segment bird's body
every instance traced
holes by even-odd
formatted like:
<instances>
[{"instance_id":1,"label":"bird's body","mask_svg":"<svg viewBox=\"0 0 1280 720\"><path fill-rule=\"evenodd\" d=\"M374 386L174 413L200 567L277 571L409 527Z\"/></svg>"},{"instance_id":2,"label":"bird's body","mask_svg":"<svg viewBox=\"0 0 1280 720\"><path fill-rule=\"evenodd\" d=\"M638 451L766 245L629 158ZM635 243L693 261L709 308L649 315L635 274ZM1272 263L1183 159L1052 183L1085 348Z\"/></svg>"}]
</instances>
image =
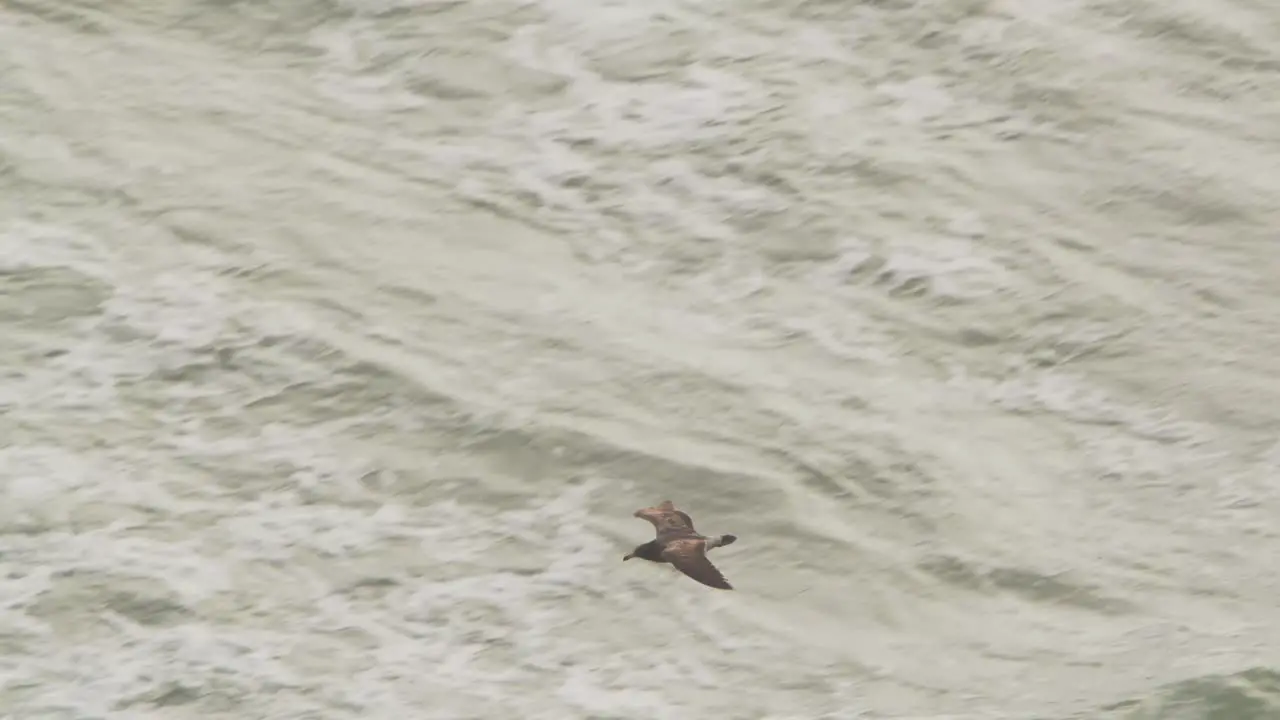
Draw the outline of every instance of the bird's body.
<instances>
[{"instance_id":1,"label":"bird's body","mask_svg":"<svg viewBox=\"0 0 1280 720\"><path fill-rule=\"evenodd\" d=\"M716 547L731 544L737 540L735 535L704 536L697 532L690 517L683 512L676 509L671 501L667 500L656 506L635 511L634 516L645 519L654 525L658 536L653 540L638 546L630 553L624 557L624 561L636 557L659 563L669 563L696 581L714 588L729 590L733 588L707 557L707 552Z\"/></svg>"}]
</instances>

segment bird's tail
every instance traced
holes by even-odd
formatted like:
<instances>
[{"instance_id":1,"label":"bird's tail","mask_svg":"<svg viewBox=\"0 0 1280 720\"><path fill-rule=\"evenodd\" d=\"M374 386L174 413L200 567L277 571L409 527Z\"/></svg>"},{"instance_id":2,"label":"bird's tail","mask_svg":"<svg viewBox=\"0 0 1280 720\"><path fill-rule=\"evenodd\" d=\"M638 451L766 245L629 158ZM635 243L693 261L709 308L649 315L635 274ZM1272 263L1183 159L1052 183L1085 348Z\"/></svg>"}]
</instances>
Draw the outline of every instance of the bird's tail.
<instances>
[{"instance_id":1,"label":"bird's tail","mask_svg":"<svg viewBox=\"0 0 1280 720\"><path fill-rule=\"evenodd\" d=\"M709 550L714 548L731 544L736 541L737 537L729 533L724 535L717 536L710 538L707 542L707 549Z\"/></svg>"}]
</instances>

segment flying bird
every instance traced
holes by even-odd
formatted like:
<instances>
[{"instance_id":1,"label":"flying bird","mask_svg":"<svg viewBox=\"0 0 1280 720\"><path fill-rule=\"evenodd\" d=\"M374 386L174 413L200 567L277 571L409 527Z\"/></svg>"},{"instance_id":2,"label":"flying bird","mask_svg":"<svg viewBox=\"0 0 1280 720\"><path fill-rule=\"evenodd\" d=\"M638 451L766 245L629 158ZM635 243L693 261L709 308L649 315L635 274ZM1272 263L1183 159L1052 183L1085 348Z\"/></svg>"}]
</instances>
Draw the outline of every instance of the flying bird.
<instances>
[{"instance_id":1,"label":"flying bird","mask_svg":"<svg viewBox=\"0 0 1280 720\"><path fill-rule=\"evenodd\" d=\"M733 589L721 573L707 558L707 552L714 548L731 544L737 540L736 536L728 534L709 537L697 533L691 519L686 513L676 509L669 499L656 506L637 510L633 517L644 518L656 527L656 539L638 546L623 558L624 562L636 556L656 563L669 563L692 579L710 587L729 590Z\"/></svg>"}]
</instances>

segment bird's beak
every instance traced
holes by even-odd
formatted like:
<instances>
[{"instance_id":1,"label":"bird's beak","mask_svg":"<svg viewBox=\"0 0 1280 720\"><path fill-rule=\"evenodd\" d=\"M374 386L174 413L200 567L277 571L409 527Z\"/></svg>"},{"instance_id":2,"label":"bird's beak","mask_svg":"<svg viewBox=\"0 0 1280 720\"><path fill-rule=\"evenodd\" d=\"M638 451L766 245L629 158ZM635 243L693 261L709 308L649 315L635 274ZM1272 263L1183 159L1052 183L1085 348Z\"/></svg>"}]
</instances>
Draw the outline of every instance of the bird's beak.
<instances>
[{"instance_id":1,"label":"bird's beak","mask_svg":"<svg viewBox=\"0 0 1280 720\"><path fill-rule=\"evenodd\" d=\"M634 553L629 553L623 557L623 561L626 561L634 557Z\"/></svg>"}]
</instances>

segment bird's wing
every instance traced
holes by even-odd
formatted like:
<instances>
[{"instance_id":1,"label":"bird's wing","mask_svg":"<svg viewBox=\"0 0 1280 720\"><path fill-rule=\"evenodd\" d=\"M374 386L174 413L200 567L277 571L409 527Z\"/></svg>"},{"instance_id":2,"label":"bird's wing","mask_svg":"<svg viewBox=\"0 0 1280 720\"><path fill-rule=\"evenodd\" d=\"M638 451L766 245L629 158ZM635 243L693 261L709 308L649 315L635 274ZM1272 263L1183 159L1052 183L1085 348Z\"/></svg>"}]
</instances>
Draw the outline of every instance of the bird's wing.
<instances>
[{"instance_id":1,"label":"bird's wing","mask_svg":"<svg viewBox=\"0 0 1280 720\"><path fill-rule=\"evenodd\" d=\"M695 530L693 522L689 515L675 508L674 504L669 500L664 500L657 508L664 512L673 512L682 519L685 525L691 530Z\"/></svg>"},{"instance_id":2,"label":"bird's wing","mask_svg":"<svg viewBox=\"0 0 1280 720\"><path fill-rule=\"evenodd\" d=\"M677 510L673 512L675 512L683 521L686 526L692 531L696 532L692 519L685 513L681 511Z\"/></svg>"},{"instance_id":3,"label":"bird's wing","mask_svg":"<svg viewBox=\"0 0 1280 720\"><path fill-rule=\"evenodd\" d=\"M675 509L672 501L666 500L657 506L638 510L634 513L635 517L643 518L654 525L659 537L676 537L696 534L691 518L683 512Z\"/></svg>"},{"instance_id":4,"label":"bird's wing","mask_svg":"<svg viewBox=\"0 0 1280 720\"><path fill-rule=\"evenodd\" d=\"M730 590L734 589L707 557L705 540L700 538L681 538L669 542L662 551L662 557L686 575L703 584L714 588Z\"/></svg>"}]
</instances>

